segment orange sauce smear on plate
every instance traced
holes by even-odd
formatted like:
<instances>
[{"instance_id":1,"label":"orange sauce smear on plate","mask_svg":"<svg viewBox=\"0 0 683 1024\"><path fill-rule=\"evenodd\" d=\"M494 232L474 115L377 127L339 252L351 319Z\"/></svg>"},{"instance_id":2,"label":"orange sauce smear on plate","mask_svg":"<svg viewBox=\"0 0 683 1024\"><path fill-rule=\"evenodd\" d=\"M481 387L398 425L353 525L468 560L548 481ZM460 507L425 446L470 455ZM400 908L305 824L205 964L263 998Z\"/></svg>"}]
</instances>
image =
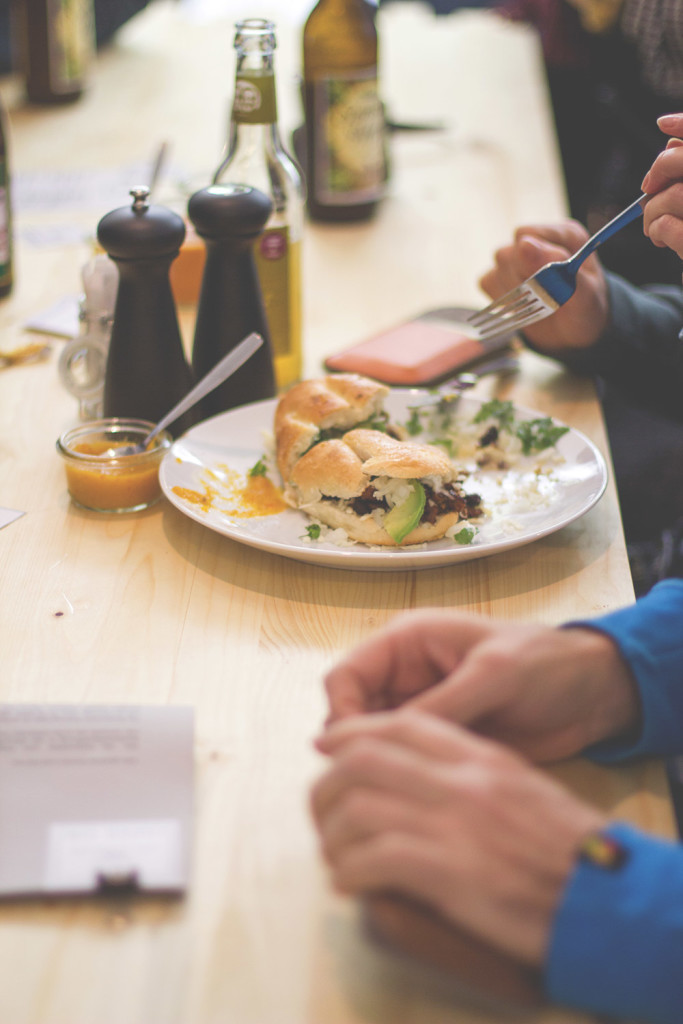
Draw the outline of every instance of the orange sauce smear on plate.
<instances>
[{"instance_id":1,"label":"orange sauce smear on plate","mask_svg":"<svg viewBox=\"0 0 683 1024\"><path fill-rule=\"evenodd\" d=\"M278 514L289 507L284 500L280 489L266 476L258 475L246 477L222 465L219 472L207 471L208 480L201 480L204 488L202 492L178 486L172 488L173 492L184 501L199 506L204 513L214 508L219 508L224 514L236 518L248 518L263 517Z\"/></svg>"}]
</instances>

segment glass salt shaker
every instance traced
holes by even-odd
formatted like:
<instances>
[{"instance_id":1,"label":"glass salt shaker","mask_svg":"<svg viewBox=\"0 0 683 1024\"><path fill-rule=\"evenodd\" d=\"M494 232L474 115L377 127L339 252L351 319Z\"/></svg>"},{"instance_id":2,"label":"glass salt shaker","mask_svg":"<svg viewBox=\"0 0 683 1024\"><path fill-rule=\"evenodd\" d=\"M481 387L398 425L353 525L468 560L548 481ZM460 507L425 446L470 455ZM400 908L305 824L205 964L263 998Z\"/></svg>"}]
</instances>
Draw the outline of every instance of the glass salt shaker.
<instances>
[{"instance_id":1,"label":"glass salt shaker","mask_svg":"<svg viewBox=\"0 0 683 1024\"><path fill-rule=\"evenodd\" d=\"M81 271L84 293L79 304L79 335L65 345L58 362L58 372L63 385L79 402L79 418L86 421L101 418L103 414L103 398L106 364L118 284L118 273L115 265L105 254L98 254L87 262Z\"/></svg>"}]
</instances>

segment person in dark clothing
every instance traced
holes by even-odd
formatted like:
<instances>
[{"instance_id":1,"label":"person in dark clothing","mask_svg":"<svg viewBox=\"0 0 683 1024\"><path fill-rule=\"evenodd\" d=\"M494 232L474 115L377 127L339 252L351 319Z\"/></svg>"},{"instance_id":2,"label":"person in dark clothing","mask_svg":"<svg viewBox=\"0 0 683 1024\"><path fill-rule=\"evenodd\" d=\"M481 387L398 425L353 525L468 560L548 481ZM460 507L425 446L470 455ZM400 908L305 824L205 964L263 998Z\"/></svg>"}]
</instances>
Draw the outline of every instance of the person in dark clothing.
<instances>
[{"instance_id":1,"label":"person in dark clothing","mask_svg":"<svg viewBox=\"0 0 683 1024\"><path fill-rule=\"evenodd\" d=\"M438 15L462 8L489 8L504 17L533 25L540 35L571 214L593 233L637 197L640 181L662 146L655 119L664 113L683 109L683 0L428 0ZM676 256L667 249L649 251L645 240L635 232L615 236L602 246L601 257L605 266L636 283L680 283L680 269Z\"/></svg>"},{"instance_id":2,"label":"person in dark clothing","mask_svg":"<svg viewBox=\"0 0 683 1024\"><path fill-rule=\"evenodd\" d=\"M683 575L683 398L683 288L669 285L639 288L618 275L605 271L595 254L583 266L575 296L552 316L527 329L524 337L531 347L556 358L575 371L598 376L612 449L627 542L637 592L643 594L660 578ZM659 119L660 128L672 138L641 185L652 196L644 210L644 232L649 249L666 245L683 258L683 222L672 213L679 208L683 218L683 113ZM586 241L587 230L575 220L556 225L518 227L512 242L495 253L495 266L481 278L482 288L494 299L534 274L544 263L565 259Z\"/></svg>"},{"instance_id":3,"label":"person in dark clothing","mask_svg":"<svg viewBox=\"0 0 683 1024\"><path fill-rule=\"evenodd\" d=\"M146 7L149 0L94 0L96 42L98 47L107 43L118 29L137 13ZM11 17L12 0L0 0L0 73L6 73L14 69L15 58L12 49L12 40Z\"/></svg>"},{"instance_id":4,"label":"person in dark clothing","mask_svg":"<svg viewBox=\"0 0 683 1024\"><path fill-rule=\"evenodd\" d=\"M671 111L683 109L683 0L499 0L493 5L500 14L535 24L541 34L549 86L567 188L571 215L594 232L636 198L645 169L651 165L662 146L655 119ZM680 283L680 268L676 255L667 249L647 251L647 241L636 232L617 235L601 248L601 258L605 266L635 283Z\"/></svg>"}]
</instances>

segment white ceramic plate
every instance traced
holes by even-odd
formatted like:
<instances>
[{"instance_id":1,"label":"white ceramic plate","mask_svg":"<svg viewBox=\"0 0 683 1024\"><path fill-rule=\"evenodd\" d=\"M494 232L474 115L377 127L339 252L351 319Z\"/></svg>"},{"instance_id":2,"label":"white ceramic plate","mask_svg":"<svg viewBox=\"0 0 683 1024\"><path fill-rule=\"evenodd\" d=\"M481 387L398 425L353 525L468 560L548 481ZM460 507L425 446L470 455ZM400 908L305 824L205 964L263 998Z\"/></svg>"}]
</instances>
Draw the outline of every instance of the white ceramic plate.
<instances>
[{"instance_id":1,"label":"white ceramic plate","mask_svg":"<svg viewBox=\"0 0 683 1024\"><path fill-rule=\"evenodd\" d=\"M540 459L531 456L522 460L522 464L504 474L480 470L465 486L466 491L480 493L493 512L478 528L473 543L464 546L448 539L400 549L372 548L363 545L339 546L325 539L310 541L305 530L311 521L301 512L289 509L274 515L245 518L229 514L236 503L228 495L221 501L221 482L232 474L244 482L248 470L265 454L276 402L272 400L244 406L200 423L175 442L162 463L160 474L162 490L170 502L191 519L240 543L300 561L338 568L394 571L442 566L487 556L533 542L568 525L589 511L602 496L607 482L607 470L601 454L587 437L571 428L541 460L548 470L541 478L545 495L534 508L518 498L526 481L540 479L535 471ZM409 417L409 408L429 393L404 390L392 391L385 405L393 420L405 423ZM458 417L471 420L482 403L475 399L463 396L458 407ZM543 415L516 407L517 418L528 419ZM210 483L212 501L199 501ZM270 469L269 476L278 484L277 472ZM431 440L424 433L418 440Z\"/></svg>"}]
</instances>

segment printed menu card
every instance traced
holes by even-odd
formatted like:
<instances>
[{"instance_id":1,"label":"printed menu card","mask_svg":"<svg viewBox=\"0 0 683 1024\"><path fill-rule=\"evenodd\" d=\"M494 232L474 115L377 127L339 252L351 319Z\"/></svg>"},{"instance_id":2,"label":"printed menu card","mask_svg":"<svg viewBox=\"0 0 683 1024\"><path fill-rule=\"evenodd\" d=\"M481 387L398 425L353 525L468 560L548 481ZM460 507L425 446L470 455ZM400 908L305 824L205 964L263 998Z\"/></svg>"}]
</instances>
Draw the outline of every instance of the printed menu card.
<instances>
[{"instance_id":1,"label":"printed menu card","mask_svg":"<svg viewBox=\"0 0 683 1024\"><path fill-rule=\"evenodd\" d=\"M164 706L0 704L0 897L92 893L125 890L172 893L182 891L188 884L192 825L193 783L193 708Z\"/></svg>"}]
</instances>

